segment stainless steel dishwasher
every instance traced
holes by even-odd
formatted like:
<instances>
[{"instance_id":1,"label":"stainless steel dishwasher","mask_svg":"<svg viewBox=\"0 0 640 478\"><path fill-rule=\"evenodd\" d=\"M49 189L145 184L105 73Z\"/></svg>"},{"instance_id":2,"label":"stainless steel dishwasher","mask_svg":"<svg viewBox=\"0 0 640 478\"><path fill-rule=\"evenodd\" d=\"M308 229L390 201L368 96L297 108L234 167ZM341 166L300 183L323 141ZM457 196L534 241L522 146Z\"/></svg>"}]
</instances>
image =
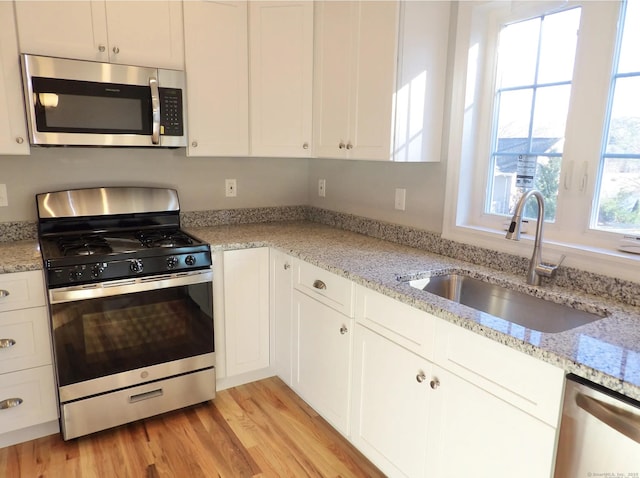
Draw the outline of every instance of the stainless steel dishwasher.
<instances>
[{"instance_id":1,"label":"stainless steel dishwasher","mask_svg":"<svg viewBox=\"0 0 640 478\"><path fill-rule=\"evenodd\" d=\"M556 463L555 478L592 478L599 477L640 478L640 403L573 375L568 375L565 394Z\"/></svg>"}]
</instances>

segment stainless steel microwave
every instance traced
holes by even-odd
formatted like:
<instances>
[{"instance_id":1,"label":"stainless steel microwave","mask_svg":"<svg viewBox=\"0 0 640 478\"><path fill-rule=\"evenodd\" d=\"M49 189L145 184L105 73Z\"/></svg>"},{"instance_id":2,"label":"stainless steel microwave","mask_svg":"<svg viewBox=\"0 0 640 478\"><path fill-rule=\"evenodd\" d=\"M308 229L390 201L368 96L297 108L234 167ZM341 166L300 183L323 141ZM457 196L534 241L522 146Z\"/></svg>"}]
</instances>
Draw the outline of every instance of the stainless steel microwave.
<instances>
[{"instance_id":1,"label":"stainless steel microwave","mask_svg":"<svg viewBox=\"0 0 640 478\"><path fill-rule=\"evenodd\" d=\"M30 142L34 145L186 147L185 100L185 75L183 71L169 70L29 55L22 55L21 60Z\"/></svg>"}]
</instances>

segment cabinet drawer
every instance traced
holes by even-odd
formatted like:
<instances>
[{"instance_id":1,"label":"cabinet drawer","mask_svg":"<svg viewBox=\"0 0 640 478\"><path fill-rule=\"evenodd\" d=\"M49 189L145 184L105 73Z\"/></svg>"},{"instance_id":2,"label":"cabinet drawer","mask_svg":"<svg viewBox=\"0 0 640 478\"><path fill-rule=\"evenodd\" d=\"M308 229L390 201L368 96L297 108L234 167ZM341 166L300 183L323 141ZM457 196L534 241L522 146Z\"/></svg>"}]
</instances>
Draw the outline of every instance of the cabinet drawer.
<instances>
[{"instance_id":1,"label":"cabinet drawer","mask_svg":"<svg viewBox=\"0 0 640 478\"><path fill-rule=\"evenodd\" d=\"M45 305L46 296L45 295L43 277L41 271L29 271L5 274L0 274L0 312Z\"/></svg>"},{"instance_id":2,"label":"cabinet drawer","mask_svg":"<svg viewBox=\"0 0 640 478\"><path fill-rule=\"evenodd\" d=\"M3 433L58 419L58 413L52 366L51 365L5 374L0 377L0 429ZM9 404L17 399L21 400L20 404L6 408Z\"/></svg>"},{"instance_id":3,"label":"cabinet drawer","mask_svg":"<svg viewBox=\"0 0 640 478\"><path fill-rule=\"evenodd\" d=\"M427 313L386 296L357 285L356 290L356 302L355 311L357 321L368 328L388 338L394 342L423 357L432 360L435 334L435 324L436 318Z\"/></svg>"},{"instance_id":4,"label":"cabinet drawer","mask_svg":"<svg viewBox=\"0 0 640 478\"><path fill-rule=\"evenodd\" d=\"M439 320L436 324L437 341L435 362L442 367L556 428L558 424L564 381L564 371L547 363L455 325Z\"/></svg>"},{"instance_id":5,"label":"cabinet drawer","mask_svg":"<svg viewBox=\"0 0 640 478\"><path fill-rule=\"evenodd\" d=\"M350 317L353 317L353 306L354 284L349 280L310 264L300 261L296 261L294 268L294 288L330 307Z\"/></svg>"},{"instance_id":6,"label":"cabinet drawer","mask_svg":"<svg viewBox=\"0 0 640 478\"><path fill-rule=\"evenodd\" d=\"M49 335L48 312L46 306L0 313L0 373L12 372L23 369L46 365L51 363L51 351Z\"/></svg>"}]
</instances>

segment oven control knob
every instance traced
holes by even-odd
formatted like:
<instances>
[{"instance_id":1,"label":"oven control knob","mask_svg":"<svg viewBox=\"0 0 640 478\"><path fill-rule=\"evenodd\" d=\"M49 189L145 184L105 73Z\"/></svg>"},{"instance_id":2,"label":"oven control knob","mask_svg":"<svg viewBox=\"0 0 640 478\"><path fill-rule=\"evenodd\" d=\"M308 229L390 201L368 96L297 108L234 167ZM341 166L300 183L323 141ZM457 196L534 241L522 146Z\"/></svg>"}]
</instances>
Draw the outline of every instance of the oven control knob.
<instances>
[{"instance_id":1,"label":"oven control knob","mask_svg":"<svg viewBox=\"0 0 640 478\"><path fill-rule=\"evenodd\" d=\"M168 269L172 269L176 267L178 264L178 258L174 256L171 256L167 258L167 267Z\"/></svg>"},{"instance_id":2,"label":"oven control knob","mask_svg":"<svg viewBox=\"0 0 640 478\"><path fill-rule=\"evenodd\" d=\"M189 255L185 258L185 262L188 266L192 266L196 264L196 260L195 256L191 255Z\"/></svg>"},{"instance_id":3,"label":"oven control knob","mask_svg":"<svg viewBox=\"0 0 640 478\"><path fill-rule=\"evenodd\" d=\"M130 265L130 270L133 272L137 273L141 273L143 270L143 263L141 259L134 259L136 260L131 260Z\"/></svg>"},{"instance_id":4,"label":"oven control knob","mask_svg":"<svg viewBox=\"0 0 640 478\"><path fill-rule=\"evenodd\" d=\"M78 280L82 278L82 271L80 270L72 270L69 275L69 279L72 281L74 281Z\"/></svg>"},{"instance_id":5,"label":"oven control knob","mask_svg":"<svg viewBox=\"0 0 640 478\"><path fill-rule=\"evenodd\" d=\"M91 274L92 278L99 278L104 270L104 268L99 264L97 264L93 266L91 270Z\"/></svg>"}]
</instances>

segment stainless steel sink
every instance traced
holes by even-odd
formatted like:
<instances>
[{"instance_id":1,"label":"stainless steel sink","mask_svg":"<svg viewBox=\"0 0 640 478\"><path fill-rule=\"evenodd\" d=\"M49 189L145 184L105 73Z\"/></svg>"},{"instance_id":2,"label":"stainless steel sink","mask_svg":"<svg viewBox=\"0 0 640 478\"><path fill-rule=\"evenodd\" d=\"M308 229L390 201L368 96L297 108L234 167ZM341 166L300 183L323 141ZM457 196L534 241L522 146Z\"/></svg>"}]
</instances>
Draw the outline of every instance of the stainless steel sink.
<instances>
[{"instance_id":1,"label":"stainless steel sink","mask_svg":"<svg viewBox=\"0 0 640 478\"><path fill-rule=\"evenodd\" d=\"M587 312L539 298L498 285L457 273L453 273L409 281L410 285L415 288L426 291L527 328L547 333L559 333L600 319L606 316Z\"/></svg>"}]
</instances>

